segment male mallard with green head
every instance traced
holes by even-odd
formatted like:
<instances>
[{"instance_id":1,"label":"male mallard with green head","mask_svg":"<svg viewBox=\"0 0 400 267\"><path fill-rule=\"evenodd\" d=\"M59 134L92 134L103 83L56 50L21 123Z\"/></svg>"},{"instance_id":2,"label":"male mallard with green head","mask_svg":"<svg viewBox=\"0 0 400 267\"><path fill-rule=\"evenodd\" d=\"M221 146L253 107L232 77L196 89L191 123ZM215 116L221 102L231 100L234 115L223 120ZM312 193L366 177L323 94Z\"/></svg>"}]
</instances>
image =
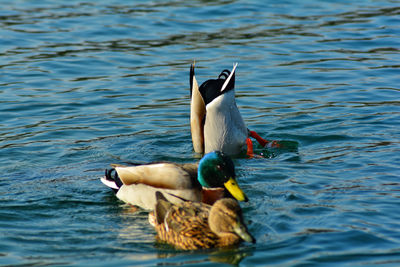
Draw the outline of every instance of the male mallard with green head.
<instances>
[{"instance_id":1,"label":"male mallard with green head","mask_svg":"<svg viewBox=\"0 0 400 267\"><path fill-rule=\"evenodd\" d=\"M151 211L156 203L155 192L159 191L165 194L168 200L174 203L180 202L179 198L173 197L170 194L192 201L200 201L211 204L223 196L232 196L240 201L247 201L248 199L236 182L235 170L233 162L230 157L223 153L218 151L214 151L205 155L198 164L194 163L188 164L181 164L164 162L147 164L135 166L118 166L106 171L106 175L100 180L107 186L111 188L115 191L118 198L126 203L140 207Z\"/></svg>"},{"instance_id":2,"label":"male mallard with green head","mask_svg":"<svg viewBox=\"0 0 400 267\"><path fill-rule=\"evenodd\" d=\"M155 227L157 234L157 238L174 246L179 249L190 250L206 248L224 247L236 245L243 241L255 243L255 240L248 231L243 219L241 209L237 201L231 198L223 198L215 202L212 206L204 203L187 201L177 204L173 204L166 199L162 193L156 192L157 202L154 211L149 214L149 222Z\"/></svg>"}]
</instances>

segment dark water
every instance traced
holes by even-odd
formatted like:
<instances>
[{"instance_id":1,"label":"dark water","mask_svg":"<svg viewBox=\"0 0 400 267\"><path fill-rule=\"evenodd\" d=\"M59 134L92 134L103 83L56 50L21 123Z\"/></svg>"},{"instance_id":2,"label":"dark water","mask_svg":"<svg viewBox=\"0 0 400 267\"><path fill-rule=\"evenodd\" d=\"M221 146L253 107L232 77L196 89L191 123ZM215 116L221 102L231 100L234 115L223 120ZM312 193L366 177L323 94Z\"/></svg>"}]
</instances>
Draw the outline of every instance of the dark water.
<instances>
[{"instance_id":1,"label":"dark water","mask_svg":"<svg viewBox=\"0 0 400 267\"><path fill-rule=\"evenodd\" d=\"M116 1L1 1L0 22L0 174L0 265L57 266L125 266L237 264L244 266L400 266L400 248L400 1L156 1ZM213 77L238 62L236 90L238 105L249 127L266 138L293 141L299 144L298 150L257 151L269 157L254 159L235 158L238 178L251 201L242 205L250 230L258 241L256 245L244 244L234 250L182 252L154 243L154 230L148 225L146 212L134 212L115 198L98 180L109 163L142 162L157 160L192 162L200 157L192 151L189 127L189 103L188 70L195 58L199 83Z\"/></svg>"}]
</instances>

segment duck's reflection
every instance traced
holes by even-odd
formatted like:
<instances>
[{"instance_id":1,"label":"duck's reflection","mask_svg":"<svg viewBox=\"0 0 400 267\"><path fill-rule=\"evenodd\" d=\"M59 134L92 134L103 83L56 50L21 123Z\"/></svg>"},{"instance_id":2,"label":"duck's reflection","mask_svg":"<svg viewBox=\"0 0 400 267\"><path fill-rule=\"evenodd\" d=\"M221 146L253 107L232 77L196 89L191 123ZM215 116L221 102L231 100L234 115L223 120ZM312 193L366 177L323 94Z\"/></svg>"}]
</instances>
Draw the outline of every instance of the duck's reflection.
<instances>
[{"instance_id":1,"label":"duck's reflection","mask_svg":"<svg viewBox=\"0 0 400 267\"><path fill-rule=\"evenodd\" d=\"M244 259L249 256L254 255L250 248L221 248L214 250L209 250L182 252L174 251L170 250L160 251L157 255L159 259L165 259L165 261L161 261L156 265L179 265L196 264L204 262L211 262L229 264L233 265L237 265ZM169 245L160 244L158 246L160 249L165 248Z\"/></svg>"}]
</instances>

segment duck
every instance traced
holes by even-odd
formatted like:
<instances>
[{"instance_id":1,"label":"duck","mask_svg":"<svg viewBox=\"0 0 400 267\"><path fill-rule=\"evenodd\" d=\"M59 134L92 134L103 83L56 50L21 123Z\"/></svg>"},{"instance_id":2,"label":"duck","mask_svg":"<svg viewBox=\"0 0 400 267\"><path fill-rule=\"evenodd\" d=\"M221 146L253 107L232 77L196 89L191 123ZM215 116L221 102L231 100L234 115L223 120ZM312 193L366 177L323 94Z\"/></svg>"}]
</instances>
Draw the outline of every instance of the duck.
<instances>
[{"instance_id":1,"label":"duck","mask_svg":"<svg viewBox=\"0 0 400 267\"><path fill-rule=\"evenodd\" d=\"M139 165L129 166L115 165L110 169L106 169L104 177L101 178L101 182L115 192L117 198L127 204L147 210L153 210L156 203L155 192L159 191L166 194L168 200L174 203L181 201L176 197L172 197L172 195L177 196L190 201L199 201L210 204L225 196L233 197L239 201L248 201L247 197L236 181L234 164L231 158L223 152L217 151L213 151L204 155L198 163L187 163L157 162Z\"/></svg>"},{"instance_id":2,"label":"duck","mask_svg":"<svg viewBox=\"0 0 400 267\"><path fill-rule=\"evenodd\" d=\"M156 192L156 205L153 211L149 213L149 222L155 228L157 235L156 237L158 241L165 242L173 246L178 249L187 250L205 249L234 246L243 241L254 243L256 242L255 238L250 234L243 219L242 211L238 202L231 198L223 198L218 200L212 205L199 202L186 201L176 204L174 204L167 200L162 192Z\"/></svg>"},{"instance_id":3,"label":"duck","mask_svg":"<svg viewBox=\"0 0 400 267\"><path fill-rule=\"evenodd\" d=\"M270 143L255 132L248 129L240 113L236 103L234 87L235 87L235 73L238 63L234 63L232 71L226 69L221 72L217 79L210 79L204 82L199 86L195 74L195 63L192 63L190 69L190 122L192 142L194 151L201 154L216 150L221 151L231 156L240 154L245 150L249 156L253 156L253 144L250 137L255 138L263 148Z\"/></svg>"}]
</instances>

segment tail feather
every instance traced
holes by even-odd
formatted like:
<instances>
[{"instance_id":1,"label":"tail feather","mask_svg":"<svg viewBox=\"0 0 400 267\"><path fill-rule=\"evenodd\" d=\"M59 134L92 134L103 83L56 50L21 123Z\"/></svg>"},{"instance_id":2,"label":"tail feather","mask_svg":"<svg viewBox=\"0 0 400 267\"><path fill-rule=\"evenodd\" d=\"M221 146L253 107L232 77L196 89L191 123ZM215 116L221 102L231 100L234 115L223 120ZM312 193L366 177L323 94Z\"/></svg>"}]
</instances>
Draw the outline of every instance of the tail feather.
<instances>
[{"instance_id":1,"label":"tail feather","mask_svg":"<svg viewBox=\"0 0 400 267\"><path fill-rule=\"evenodd\" d=\"M231 73L229 70L226 69L222 71L218 77L218 79L224 79L226 80L229 76Z\"/></svg>"},{"instance_id":2,"label":"tail feather","mask_svg":"<svg viewBox=\"0 0 400 267\"><path fill-rule=\"evenodd\" d=\"M194 68L195 70L195 63L193 63L192 65L191 63L190 72L190 80L189 78L190 86L190 97L192 97L193 91L193 82L195 75Z\"/></svg>"},{"instance_id":3,"label":"tail feather","mask_svg":"<svg viewBox=\"0 0 400 267\"><path fill-rule=\"evenodd\" d=\"M223 76L226 77L225 80L224 85L223 83L221 90L220 88L220 92L228 91L233 89L235 84L235 71L238 64L239 63L235 63L231 72L230 72L226 70L222 71L222 72L219 77ZM230 74L227 76L226 72Z\"/></svg>"},{"instance_id":4,"label":"tail feather","mask_svg":"<svg viewBox=\"0 0 400 267\"><path fill-rule=\"evenodd\" d=\"M118 175L118 173L114 170L116 169L106 169L105 172L105 176L101 178L101 182L105 185L110 188L116 193L120 189L123 184L121 180Z\"/></svg>"}]
</instances>

